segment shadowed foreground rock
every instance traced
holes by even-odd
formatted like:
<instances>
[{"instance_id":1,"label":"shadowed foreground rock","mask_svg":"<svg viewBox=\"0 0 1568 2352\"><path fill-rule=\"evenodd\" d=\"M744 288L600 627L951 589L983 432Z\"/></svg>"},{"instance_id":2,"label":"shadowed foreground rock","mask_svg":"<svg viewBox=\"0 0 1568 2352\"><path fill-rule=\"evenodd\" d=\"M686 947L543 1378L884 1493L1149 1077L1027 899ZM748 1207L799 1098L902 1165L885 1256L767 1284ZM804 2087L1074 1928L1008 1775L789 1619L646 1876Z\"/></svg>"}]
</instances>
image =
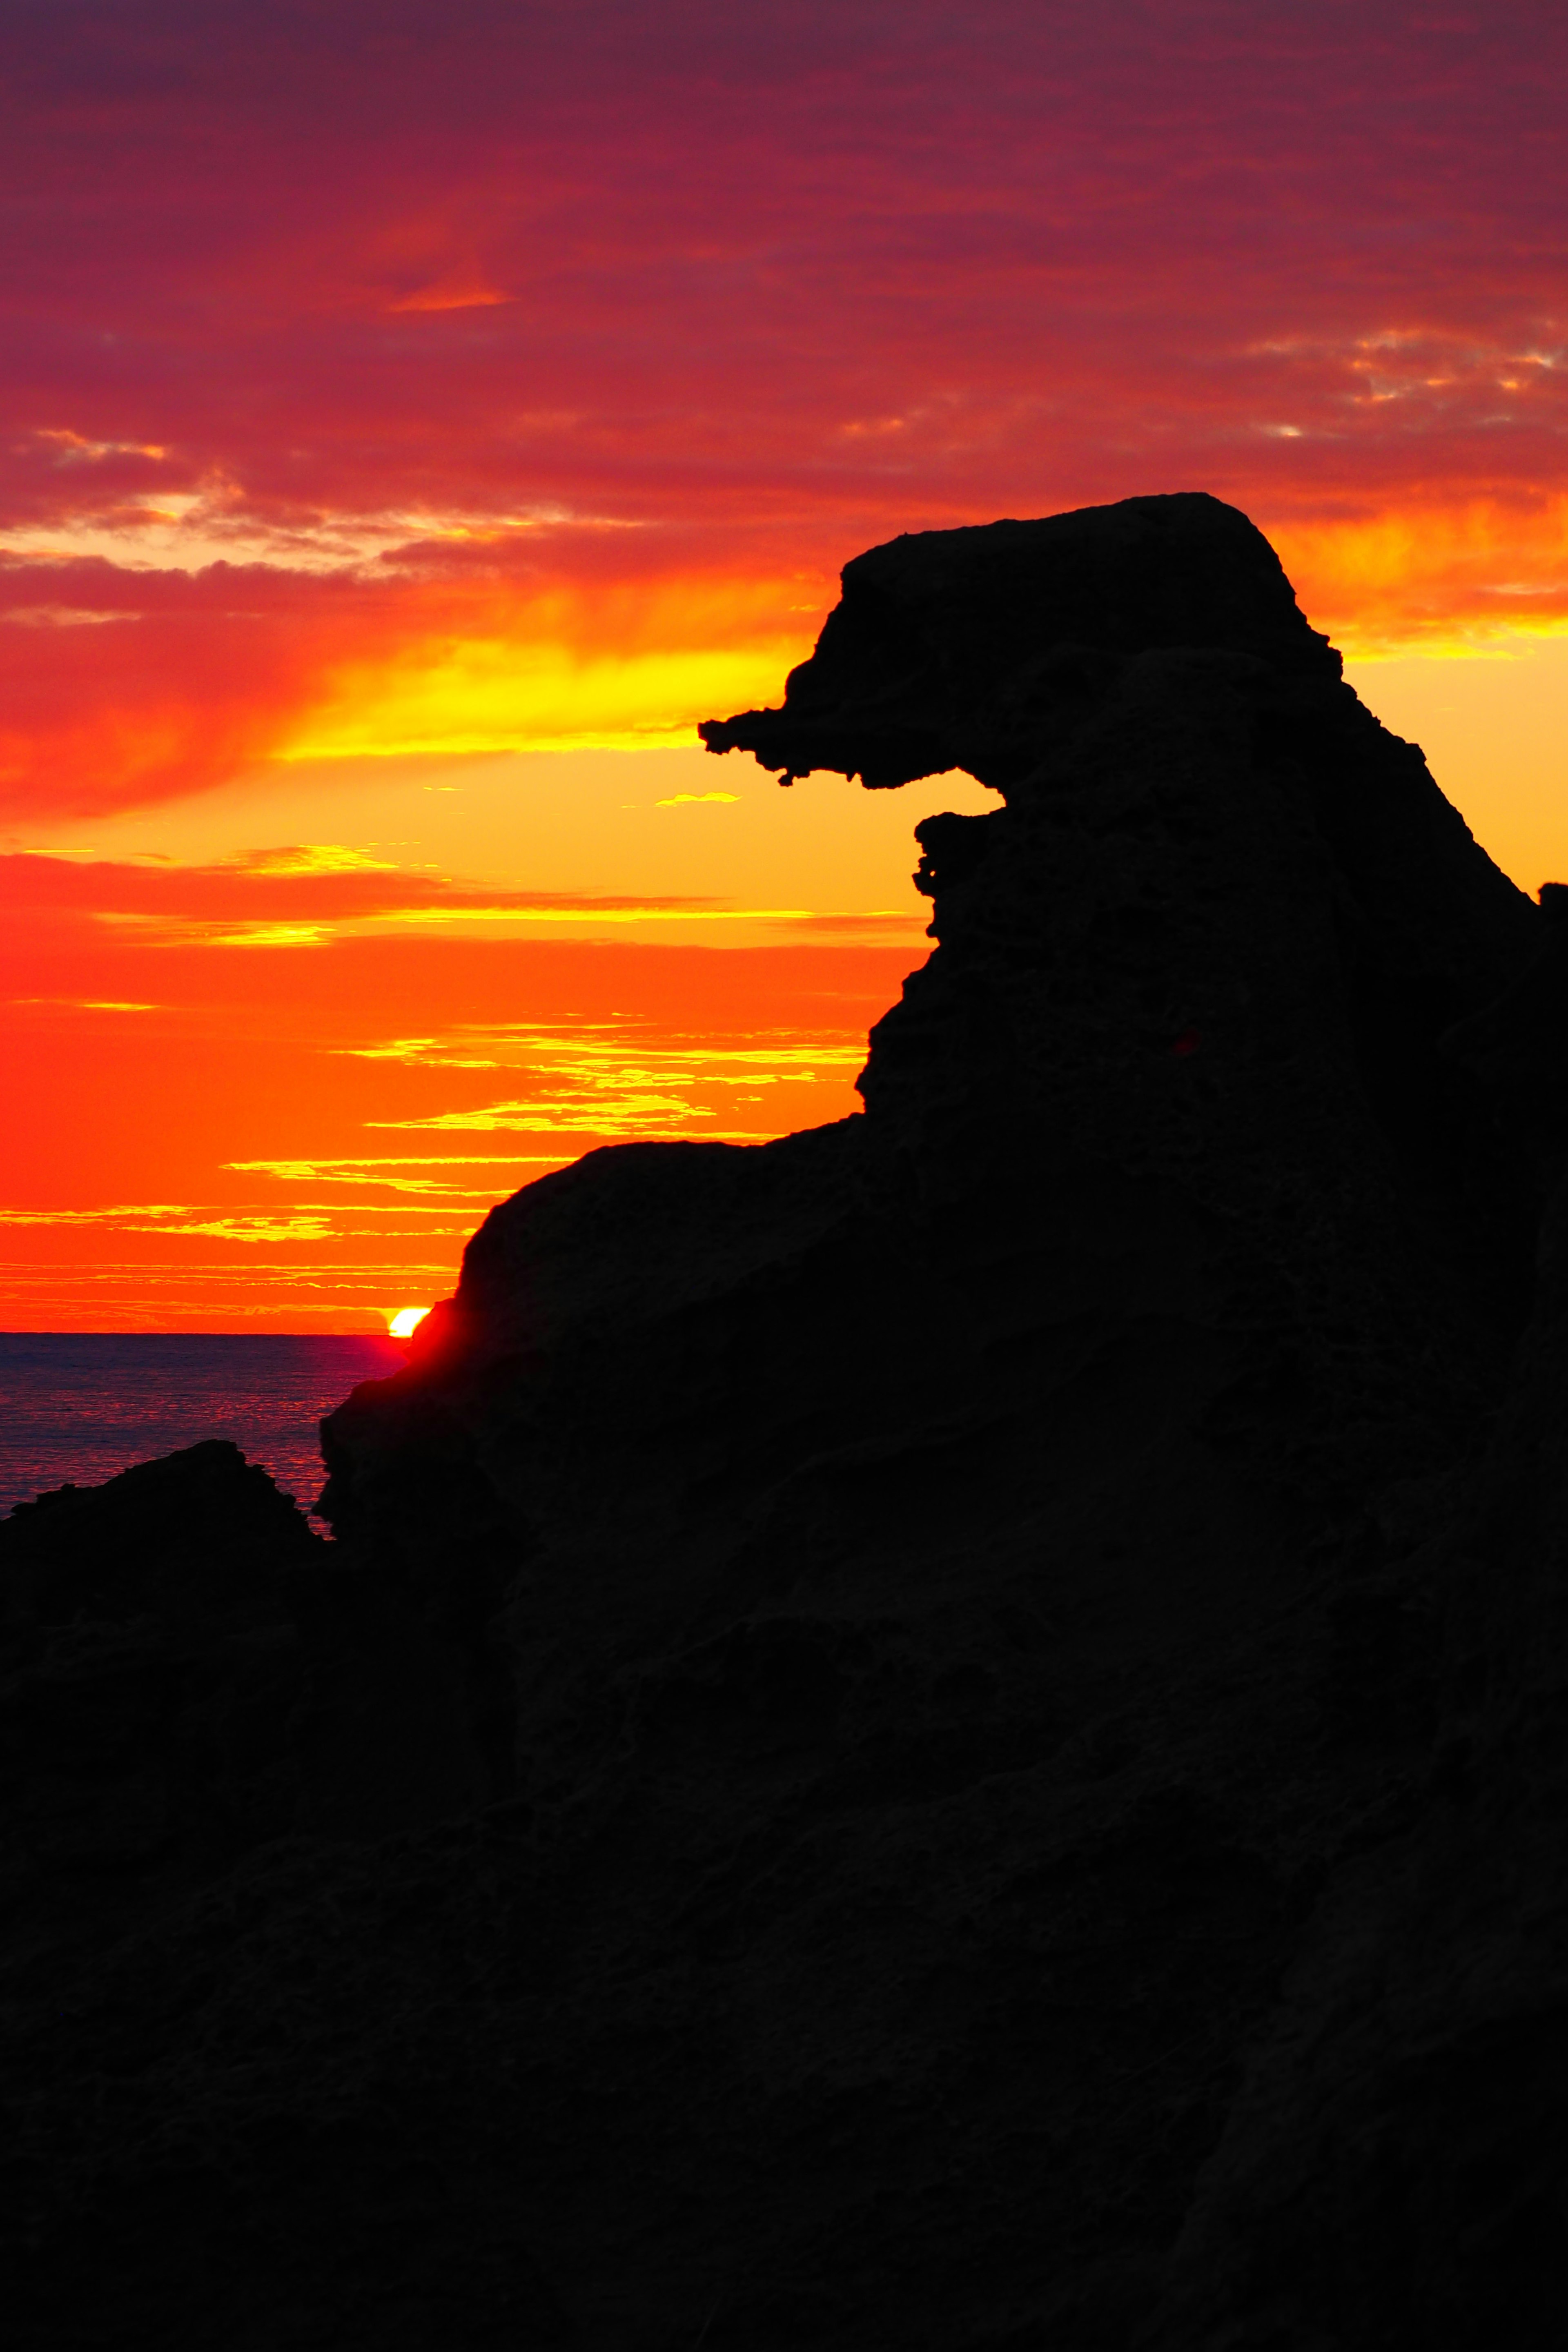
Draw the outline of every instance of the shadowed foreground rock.
<instances>
[{"instance_id":1,"label":"shadowed foreground rock","mask_svg":"<svg viewBox=\"0 0 1568 2352\"><path fill-rule=\"evenodd\" d=\"M887 785L962 766L1005 796L996 813L919 827L938 948L873 1034L862 1117L760 1149L646 1145L595 1153L494 1212L401 1375L358 1390L323 1427L335 1549L271 1516L267 1559L201 1523L233 1631L187 1633L188 1569L142 1579L156 1654L203 1642L216 1741L163 1774L191 1814L247 1779L210 1759L254 1718L266 1785L154 1867L128 1849L111 1895L60 1892L77 1863L47 1846L9 1911L15 2172L37 2346L581 2347L586 2352L1333 2347L1546 2347L1568 2327L1568 1907L1562 1826L1568 1805L1568 1314L1561 1175L1568 955L1552 894L1537 908L1490 866L1409 747L1363 709L1247 519L1200 496L901 540L862 557L782 709L710 724L709 747ZM226 1451L205 1447L0 1528L25 1675L56 1640L131 1642L110 1567L134 1483ZM121 1700L99 1696L51 1734L74 1773ZM256 1702L230 1648L279 1659Z\"/></svg>"}]
</instances>

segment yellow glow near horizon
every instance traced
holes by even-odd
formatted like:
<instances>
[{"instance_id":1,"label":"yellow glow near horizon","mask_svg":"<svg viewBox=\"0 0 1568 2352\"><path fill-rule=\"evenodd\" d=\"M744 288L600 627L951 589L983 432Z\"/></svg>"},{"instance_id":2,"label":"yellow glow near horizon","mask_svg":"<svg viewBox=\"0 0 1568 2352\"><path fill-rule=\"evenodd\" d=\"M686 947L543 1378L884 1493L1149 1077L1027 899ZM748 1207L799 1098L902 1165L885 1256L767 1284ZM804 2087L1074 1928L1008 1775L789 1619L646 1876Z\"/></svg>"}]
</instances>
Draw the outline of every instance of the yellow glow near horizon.
<instances>
[{"instance_id":1,"label":"yellow glow near horizon","mask_svg":"<svg viewBox=\"0 0 1568 2352\"><path fill-rule=\"evenodd\" d=\"M774 698L787 671L808 653L835 591L829 577L685 576L533 591L489 584L458 594L414 591L401 607L397 629L328 665L270 751L278 763L480 754L585 747L635 749L691 740L698 719Z\"/></svg>"},{"instance_id":2,"label":"yellow glow near horizon","mask_svg":"<svg viewBox=\"0 0 1568 2352\"><path fill-rule=\"evenodd\" d=\"M464 644L342 673L331 699L303 720L297 737L273 754L280 762L399 756L447 756L587 747L626 750L689 741L699 717L762 702L810 646L793 639L735 649L679 649L625 656L585 657L568 648L500 642Z\"/></svg>"},{"instance_id":3,"label":"yellow glow near horizon","mask_svg":"<svg viewBox=\"0 0 1568 2352\"><path fill-rule=\"evenodd\" d=\"M389 1336L401 1339L410 1338L430 1311L427 1307L407 1307L395 1311L388 1318Z\"/></svg>"}]
</instances>

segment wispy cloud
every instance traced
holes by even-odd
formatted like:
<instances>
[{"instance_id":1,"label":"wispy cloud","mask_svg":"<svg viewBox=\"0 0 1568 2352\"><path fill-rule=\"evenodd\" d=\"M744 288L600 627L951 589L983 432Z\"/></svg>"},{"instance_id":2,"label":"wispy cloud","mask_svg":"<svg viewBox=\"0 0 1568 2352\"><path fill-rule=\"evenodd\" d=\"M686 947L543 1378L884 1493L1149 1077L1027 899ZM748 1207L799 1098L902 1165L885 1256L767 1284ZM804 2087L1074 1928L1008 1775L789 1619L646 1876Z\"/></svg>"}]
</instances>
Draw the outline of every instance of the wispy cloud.
<instances>
[{"instance_id":1,"label":"wispy cloud","mask_svg":"<svg viewBox=\"0 0 1568 2352\"><path fill-rule=\"evenodd\" d=\"M249 1243L316 1242L327 1237L329 1227L325 1217L310 1212L279 1215L276 1213L205 1213L187 1206L157 1203L81 1208L0 1208L0 1226L67 1227L99 1224L126 1234L152 1233L217 1238Z\"/></svg>"},{"instance_id":2,"label":"wispy cloud","mask_svg":"<svg viewBox=\"0 0 1568 2352\"><path fill-rule=\"evenodd\" d=\"M147 1226L151 1222L186 1219L195 1213L188 1204L151 1203L130 1205L121 1204L83 1208L52 1207L33 1208L0 1207L0 1225L59 1225L137 1223L137 1230Z\"/></svg>"},{"instance_id":3,"label":"wispy cloud","mask_svg":"<svg viewBox=\"0 0 1568 2352\"><path fill-rule=\"evenodd\" d=\"M438 1038L405 1038L349 1051L363 1058L392 1058L418 1068L509 1068L528 1079L527 1092L493 1101L366 1122L369 1126L449 1133L509 1131L599 1139L702 1134L715 1139L752 1142L785 1130L789 1118L768 1116L769 1090L815 1087L825 1078L844 1079L862 1066L866 1050L863 1036L779 1033L753 1039L715 1037L656 1040L638 1024L617 1025L467 1024ZM755 1108L754 1124L736 1125L736 1109ZM483 1056L461 1050L482 1043Z\"/></svg>"},{"instance_id":4,"label":"wispy cloud","mask_svg":"<svg viewBox=\"0 0 1568 2352\"><path fill-rule=\"evenodd\" d=\"M246 860L234 862L238 871L259 877L320 876L350 873L393 873L397 870L396 862L375 858L367 853L342 845L311 844L258 851Z\"/></svg>"},{"instance_id":5,"label":"wispy cloud","mask_svg":"<svg viewBox=\"0 0 1568 2352\"><path fill-rule=\"evenodd\" d=\"M821 910L808 907L732 905L701 894L587 892L488 887L464 883L428 865L409 866L339 845L287 845L211 865L184 865L170 860L113 861L25 852L0 856L0 905L76 917L149 944L247 949L310 947L368 931L411 935L471 932L666 930L672 927L765 927L798 933L912 929L921 919L901 909Z\"/></svg>"},{"instance_id":6,"label":"wispy cloud","mask_svg":"<svg viewBox=\"0 0 1568 2352\"><path fill-rule=\"evenodd\" d=\"M471 1155L437 1161L400 1159L271 1160L226 1162L235 1172L265 1174L283 1182L335 1185L358 1190L388 1190L415 1198L430 1198L441 1202L472 1202L494 1198L496 1184L480 1185L454 1183L434 1175L389 1174L389 1168L432 1167L468 1168L481 1165L520 1171L525 1169L564 1164L561 1155Z\"/></svg>"},{"instance_id":7,"label":"wispy cloud","mask_svg":"<svg viewBox=\"0 0 1568 2352\"><path fill-rule=\"evenodd\" d=\"M155 1002L137 1000L97 999L64 996L18 996L8 1001L16 1007L40 1006L97 1013L142 1013L165 1009Z\"/></svg>"}]
</instances>

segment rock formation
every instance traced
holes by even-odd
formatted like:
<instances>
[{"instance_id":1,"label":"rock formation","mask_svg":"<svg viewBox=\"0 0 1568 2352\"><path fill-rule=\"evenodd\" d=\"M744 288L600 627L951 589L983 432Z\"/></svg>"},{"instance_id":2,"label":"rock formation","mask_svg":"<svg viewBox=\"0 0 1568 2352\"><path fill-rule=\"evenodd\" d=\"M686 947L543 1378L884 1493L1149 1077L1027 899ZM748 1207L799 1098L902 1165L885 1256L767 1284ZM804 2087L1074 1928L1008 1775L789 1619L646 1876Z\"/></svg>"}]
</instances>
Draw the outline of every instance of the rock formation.
<instances>
[{"instance_id":1,"label":"rock formation","mask_svg":"<svg viewBox=\"0 0 1568 2352\"><path fill-rule=\"evenodd\" d=\"M709 724L708 747L887 787L961 766L1000 793L995 813L918 828L937 948L872 1034L862 1116L764 1147L622 1146L531 1186L489 1216L400 1375L360 1389L323 1426L334 1548L268 1521L269 1566L195 1522L235 1631L200 1636L224 1731L257 1720L268 1803L81 1909L47 1854L14 1905L9 1968L31 2292L50 2296L38 2346L582 2347L584 2352L971 2352L1542 2348L1563 2335L1568 1945L1563 1866L1568 1247L1558 1194L1568 929L1496 871L1407 746L1359 704L1258 532L1234 509L1188 495L900 540L861 557L782 708ZM133 1486L168 1464L0 1527L16 1642L130 1640L112 1562ZM175 1566L132 1579L162 1660L201 1580ZM260 1701L224 1644L278 1660ZM200 1760L164 1781L231 1787Z\"/></svg>"}]
</instances>

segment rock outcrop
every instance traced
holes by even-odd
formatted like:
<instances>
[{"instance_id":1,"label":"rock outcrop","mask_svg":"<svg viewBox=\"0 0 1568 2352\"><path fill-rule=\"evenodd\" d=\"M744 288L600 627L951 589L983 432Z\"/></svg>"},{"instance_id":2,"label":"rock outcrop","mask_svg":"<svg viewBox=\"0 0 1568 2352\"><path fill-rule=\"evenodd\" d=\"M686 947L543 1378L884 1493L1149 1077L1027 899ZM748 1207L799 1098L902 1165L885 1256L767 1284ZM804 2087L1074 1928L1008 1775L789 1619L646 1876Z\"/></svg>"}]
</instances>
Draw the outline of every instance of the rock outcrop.
<instances>
[{"instance_id":1,"label":"rock outcrop","mask_svg":"<svg viewBox=\"0 0 1568 2352\"><path fill-rule=\"evenodd\" d=\"M4 1678L7 1907L30 1964L51 1975L61 1945L91 1950L296 1825L287 1729L300 1696L297 1639L287 1596L325 1547L262 1470L246 1465L235 1446L216 1440L132 1470L98 1489L58 1488L0 1522L0 1673Z\"/></svg>"},{"instance_id":2,"label":"rock outcrop","mask_svg":"<svg viewBox=\"0 0 1568 2352\"><path fill-rule=\"evenodd\" d=\"M443 1692L422 1628L399 1615L393 1599L312 1532L303 1514L228 1442L211 1440L86 1489L65 1486L20 1506L0 1526L0 1671L5 1695L8 1898L32 1967L52 1971L63 1945L82 1952L170 1910L252 1853L294 1836L368 1836L447 1817L477 1801L460 1685Z\"/></svg>"},{"instance_id":3,"label":"rock outcrop","mask_svg":"<svg viewBox=\"0 0 1568 2352\"><path fill-rule=\"evenodd\" d=\"M44 2344L594 2347L953 2352L1543 2347L1563 2334L1564 1954L1564 1385L1561 926L1489 864L1424 767L1357 702L1258 532L1217 500L1184 496L894 541L847 567L843 599L783 703L702 730L790 776L832 768L878 789L962 766L1005 804L919 828L937 949L872 1035L861 1117L755 1150L682 1144L599 1151L495 1211L398 1377L360 1389L323 1426L335 1546L288 1568L284 1607L299 1653L287 1824L88 1937L58 1943L47 1995L18 1959L32 2280L53 2297Z\"/></svg>"}]
</instances>

